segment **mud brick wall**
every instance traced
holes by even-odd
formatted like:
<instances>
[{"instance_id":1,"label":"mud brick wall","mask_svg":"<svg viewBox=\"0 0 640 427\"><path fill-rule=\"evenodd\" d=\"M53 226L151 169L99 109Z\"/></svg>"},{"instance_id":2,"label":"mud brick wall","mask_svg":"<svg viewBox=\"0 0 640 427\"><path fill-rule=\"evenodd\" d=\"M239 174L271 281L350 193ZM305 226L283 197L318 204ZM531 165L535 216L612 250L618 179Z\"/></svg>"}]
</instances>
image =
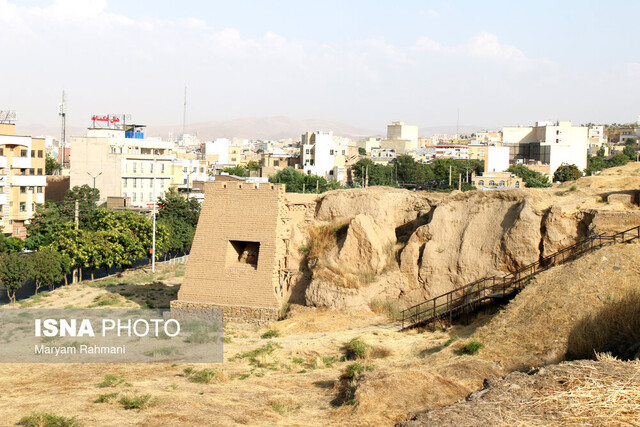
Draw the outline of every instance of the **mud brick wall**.
<instances>
[{"instance_id":1,"label":"mud brick wall","mask_svg":"<svg viewBox=\"0 0 640 427\"><path fill-rule=\"evenodd\" d=\"M278 278L276 259L283 246L277 239L278 232L281 200L284 196L285 186L276 184L250 184L242 182L213 182L205 184L205 196L201 213L183 283L178 294L178 301L210 303L221 305L274 308L279 309L281 304L275 297L274 287ZM259 243L256 265L240 262L238 249L234 248L231 242L242 242Z\"/></svg>"}]
</instances>

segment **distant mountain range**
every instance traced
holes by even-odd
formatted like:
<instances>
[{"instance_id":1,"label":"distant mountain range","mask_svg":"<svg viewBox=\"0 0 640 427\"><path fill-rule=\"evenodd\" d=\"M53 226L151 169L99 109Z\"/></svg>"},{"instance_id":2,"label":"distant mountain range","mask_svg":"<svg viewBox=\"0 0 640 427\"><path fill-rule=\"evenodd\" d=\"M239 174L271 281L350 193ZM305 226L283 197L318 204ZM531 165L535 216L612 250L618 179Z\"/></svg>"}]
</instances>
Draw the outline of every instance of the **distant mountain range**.
<instances>
[{"instance_id":1,"label":"distant mountain range","mask_svg":"<svg viewBox=\"0 0 640 427\"><path fill-rule=\"evenodd\" d=\"M362 129L342 122L314 119L298 119L282 116L268 117L241 118L219 121L211 121L188 124L186 128L186 133L197 136L204 141L219 138L229 138L266 139L277 140L290 138L299 139L302 134L308 131L333 131L335 135L349 137L353 139L368 137L386 137L386 123L383 130ZM60 128L42 125L26 125L17 127L18 134L31 136L48 135L60 138ZM146 130L147 136L167 138L170 133L175 137L182 133L182 125L175 125L155 126L149 125ZM419 129L420 136L427 137L436 134L454 134L457 126L442 126L424 127ZM67 128L67 137L86 135L86 128L71 126ZM468 134L484 129L482 126L459 126L459 133Z\"/></svg>"},{"instance_id":2,"label":"distant mountain range","mask_svg":"<svg viewBox=\"0 0 640 427\"><path fill-rule=\"evenodd\" d=\"M222 121L212 121L189 124L186 128L186 133L196 135L202 140L208 140L218 138L230 138L234 137L252 139L269 139L276 140L290 138L299 139L302 134L308 131L333 131L337 135L354 138L381 135L380 131L363 129L339 122L326 120L310 119L303 120L280 116L274 117L241 118ZM155 126L148 129L149 136L161 136L166 138L170 131L175 137L183 131L181 126Z\"/></svg>"}]
</instances>

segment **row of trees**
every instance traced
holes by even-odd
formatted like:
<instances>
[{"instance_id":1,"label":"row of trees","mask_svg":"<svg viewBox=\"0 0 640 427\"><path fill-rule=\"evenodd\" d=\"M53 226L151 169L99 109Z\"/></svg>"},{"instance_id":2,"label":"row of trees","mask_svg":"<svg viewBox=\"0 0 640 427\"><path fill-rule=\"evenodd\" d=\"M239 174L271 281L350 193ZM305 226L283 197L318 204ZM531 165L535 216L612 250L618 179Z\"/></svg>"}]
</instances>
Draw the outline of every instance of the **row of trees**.
<instances>
[{"instance_id":1,"label":"row of trees","mask_svg":"<svg viewBox=\"0 0 640 427\"><path fill-rule=\"evenodd\" d=\"M387 165L377 164L369 159L360 159L353 167L355 181L362 186L368 177L368 185L376 185L397 186L404 183L419 184L444 189L451 189L458 188L459 177L462 176L464 190L474 189L469 183L472 172L478 174L484 171L484 163L479 160L469 160L437 159L428 164L415 161L413 157L406 155L400 155Z\"/></svg>"},{"instance_id":2,"label":"row of trees","mask_svg":"<svg viewBox=\"0 0 640 427\"><path fill-rule=\"evenodd\" d=\"M67 256L57 251L50 247L46 247L36 252L26 255L15 253L3 254L0 258L0 277L2 281L2 285L6 290L10 302L15 302L16 298L15 296L16 292L23 284L26 280L31 279L35 281L35 293L37 293L41 287L46 286L51 290L57 282L61 281L71 269L71 259Z\"/></svg>"},{"instance_id":3,"label":"row of trees","mask_svg":"<svg viewBox=\"0 0 640 427\"><path fill-rule=\"evenodd\" d=\"M332 190L343 188L343 186L338 182L334 180L328 181L324 178L317 175L307 175L298 171L291 167L288 167L279 171L274 175L269 178L269 182L274 183L282 183L286 184L286 192L292 192L321 193Z\"/></svg>"},{"instance_id":4,"label":"row of trees","mask_svg":"<svg viewBox=\"0 0 640 427\"><path fill-rule=\"evenodd\" d=\"M42 286L51 286L64 278L73 269L87 268L93 279L94 270L104 268L108 273L111 268L129 266L138 259L152 255L152 219L132 211L120 211L97 207L94 201L99 199L99 191L86 186L70 189L61 203L48 203L38 206L35 214L27 228L28 237L25 241L15 238L0 238L0 248L3 254L0 258L0 279L11 300L15 302L15 292L27 278L36 282L36 292ZM156 234L156 260L160 254L175 251L188 252L191 247L200 212L200 203L193 198L187 199L171 188L158 202L159 208L157 215ZM33 253L23 254L23 249L30 249ZM78 204L78 213L76 222L76 200Z\"/></svg>"}]
</instances>

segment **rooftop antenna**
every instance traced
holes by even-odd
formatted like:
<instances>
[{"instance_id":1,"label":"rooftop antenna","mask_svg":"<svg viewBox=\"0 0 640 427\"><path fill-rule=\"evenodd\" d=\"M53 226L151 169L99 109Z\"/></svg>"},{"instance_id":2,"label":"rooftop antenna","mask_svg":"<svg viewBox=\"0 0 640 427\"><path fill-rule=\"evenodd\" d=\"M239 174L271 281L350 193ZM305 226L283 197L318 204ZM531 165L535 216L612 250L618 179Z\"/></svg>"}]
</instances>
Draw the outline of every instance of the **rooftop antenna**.
<instances>
[{"instance_id":1,"label":"rooftop antenna","mask_svg":"<svg viewBox=\"0 0 640 427\"><path fill-rule=\"evenodd\" d=\"M62 94L62 101L59 105L59 109L58 113L61 118L61 144L62 146L60 163L63 168L65 160L66 138L66 98L64 88Z\"/></svg>"},{"instance_id":2,"label":"rooftop antenna","mask_svg":"<svg viewBox=\"0 0 640 427\"><path fill-rule=\"evenodd\" d=\"M184 92L184 100L183 119L183 126L182 131L183 139L184 141L184 137L186 130L186 117L187 97L187 88L185 85Z\"/></svg>"},{"instance_id":3,"label":"rooftop antenna","mask_svg":"<svg viewBox=\"0 0 640 427\"><path fill-rule=\"evenodd\" d=\"M458 107L457 112L457 117L456 134L456 140L458 140L460 139L459 134L459 124L460 110Z\"/></svg>"}]
</instances>

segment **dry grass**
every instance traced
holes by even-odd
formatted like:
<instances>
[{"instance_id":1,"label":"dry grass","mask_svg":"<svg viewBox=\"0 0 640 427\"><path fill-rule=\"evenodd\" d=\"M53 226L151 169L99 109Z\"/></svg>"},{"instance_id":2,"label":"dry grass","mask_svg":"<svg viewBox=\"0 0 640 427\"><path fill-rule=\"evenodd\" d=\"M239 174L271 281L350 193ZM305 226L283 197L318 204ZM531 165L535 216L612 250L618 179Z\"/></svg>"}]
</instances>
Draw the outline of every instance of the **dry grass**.
<instances>
[{"instance_id":1,"label":"dry grass","mask_svg":"<svg viewBox=\"0 0 640 427\"><path fill-rule=\"evenodd\" d=\"M605 305L599 312L587 316L575 325L569 336L568 343L567 357L571 359L586 359L595 358L596 353L608 353L623 360L629 360L640 358L640 289L631 289L624 296Z\"/></svg>"},{"instance_id":2,"label":"dry grass","mask_svg":"<svg viewBox=\"0 0 640 427\"><path fill-rule=\"evenodd\" d=\"M591 425L617 424L638 425L638 414L640 414L640 368L631 378L621 378L616 376L604 375L595 371L589 371L585 369L578 375L574 374L564 379L561 386L543 390L540 394L534 396L529 405L542 408L546 412L551 412L561 417L564 423Z\"/></svg>"}]
</instances>

